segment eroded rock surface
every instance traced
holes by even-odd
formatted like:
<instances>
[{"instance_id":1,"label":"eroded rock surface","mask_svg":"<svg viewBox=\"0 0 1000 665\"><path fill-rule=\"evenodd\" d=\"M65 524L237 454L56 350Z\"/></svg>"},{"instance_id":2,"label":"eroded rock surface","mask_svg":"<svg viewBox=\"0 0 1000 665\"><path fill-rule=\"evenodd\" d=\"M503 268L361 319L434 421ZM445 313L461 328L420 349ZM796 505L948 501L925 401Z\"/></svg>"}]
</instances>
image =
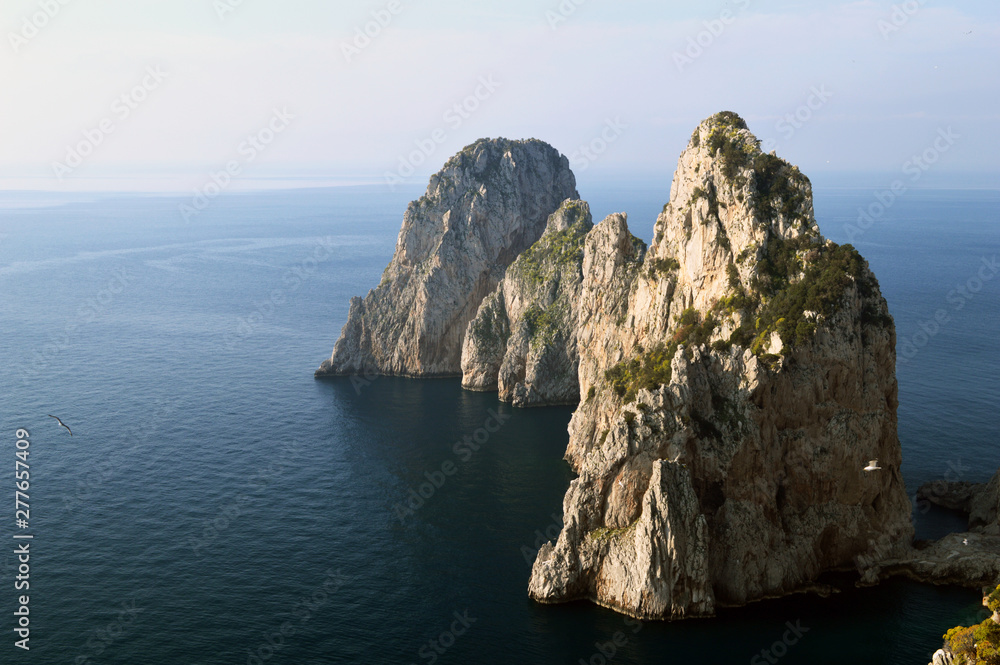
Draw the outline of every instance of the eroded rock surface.
<instances>
[{"instance_id":1,"label":"eroded rock surface","mask_svg":"<svg viewBox=\"0 0 1000 665\"><path fill-rule=\"evenodd\" d=\"M885 558L906 554L912 538L910 507L900 472L901 452L896 430L895 329L874 275L854 249L823 240L814 219L810 183L796 168L761 149L740 117L724 112L701 123L680 159L668 203L656 223L654 244L647 248L629 233L625 216L615 214L594 227L585 240L578 324L580 406L572 418L566 458L578 474L564 498L564 528L557 541L542 548L532 571L528 593L543 603L585 598L639 618L676 618L711 615L719 605L737 605L806 588L821 572L849 567L878 538L886 538ZM884 470L865 474L867 460L878 458Z\"/></svg>"},{"instance_id":2,"label":"eroded rock surface","mask_svg":"<svg viewBox=\"0 0 1000 665\"><path fill-rule=\"evenodd\" d=\"M917 494L919 498L952 510L958 510L969 514L969 528L971 532L1000 536L1000 468L987 483L956 482L940 481L927 483L918 489Z\"/></svg>"},{"instance_id":3,"label":"eroded rock surface","mask_svg":"<svg viewBox=\"0 0 1000 665\"><path fill-rule=\"evenodd\" d=\"M582 280L583 242L593 226L589 205L579 200L566 200L549 219L543 236L510 265L497 289L485 299L466 332L462 354L463 386L472 390L498 390L500 399L518 406L536 406L554 404L576 404L579 399L577 332L577 317Z\"/></svg>"},{"instance_id":4,"label":"eroded rock surface","mask_svg":"<svg viewBox=\"0 0 1000 665\"><path fill-rule=\"evenodd\" d=\"M567 159L550 146L537 140L481 140L471 145L450 159L441 171L431 177L426 193L407 208L393 258L383 274L381 283L364 298L352 298L347 321L329 359L323 362L316 375L375 373L409 376L460 376L462 343L468 324L476 314L483 299L495 290L507 267L542 235L549 215L566 199L578 197Z\"/></svg>"}]
</instances>

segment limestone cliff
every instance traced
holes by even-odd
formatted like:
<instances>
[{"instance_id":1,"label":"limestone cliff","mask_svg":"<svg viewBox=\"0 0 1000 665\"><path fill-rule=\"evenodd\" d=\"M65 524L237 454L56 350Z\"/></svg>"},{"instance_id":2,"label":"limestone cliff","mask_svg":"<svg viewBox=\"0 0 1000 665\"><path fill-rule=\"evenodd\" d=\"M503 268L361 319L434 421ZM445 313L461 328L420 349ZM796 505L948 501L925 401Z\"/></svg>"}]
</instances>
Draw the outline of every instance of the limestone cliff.
<instances>
[{"instance_id":1,"label":"limestone cliff","mask_svg":"<svg viewBox=\"0 0 1000 665\"><path fill-rule=\"evenodd\" d=\"M711 615L719 605L736 605L800 590L825 571L846 568L877 539L884 536L886 558L907 551L912 535L910 508L900 473L901 452L896 430L895 329L874 275L854 249L823 240L814 219L810 182L794 166L763 152L741 118L724 112L701 123L681 156L668 203L656 223L654 243L647 249L629 233L624 215L611 215L586 235L577 319L578 377L582 401L572 420L566 457L577 474L564 499L564 528L557 541L542 547L532 571L528 593L541 602L558 602L584 598L644 619ZM868 460L878 458L882 471L863 472Z\"/></svg>"},{"instance_id":2,"label":"limestone cliff","mask_svg":"<svg viewBox=\"0 0 1000 665\"><path fill-rule=\"evenodd\" d=\"M410 376L448 376L461 374L460 359L464 334L484 298L495 290L508 265L543 234L548 217L565 199L578 197L567 159L547 144L536 140L516 141L497 139L477 141L450 159L440 172L431 177L426 193L407 207L394 254L378 286L363 299L352 298L347 321L329 359L323 362L315 375L373 373Z\"/></svg>"},{"instance_id":3,"label":"limestone cliff","mask_svg":"<svg viewBox=\"0 0 1000 665\"><path fill-rule=\"evenodd\" d=\"M578 362L576 335L579 296L582 283L583 242L593 225L589 206L581 201L567 199L549 219L546 230L540 239L511 264L498 288L484 300L476 317L470 322L465 338L462 355L463 387L474 390L498 390L500 399L518 406L538 406L548 404L576 404L579 399L579 384L576 370Z\"/></svg>"}]
</instances>

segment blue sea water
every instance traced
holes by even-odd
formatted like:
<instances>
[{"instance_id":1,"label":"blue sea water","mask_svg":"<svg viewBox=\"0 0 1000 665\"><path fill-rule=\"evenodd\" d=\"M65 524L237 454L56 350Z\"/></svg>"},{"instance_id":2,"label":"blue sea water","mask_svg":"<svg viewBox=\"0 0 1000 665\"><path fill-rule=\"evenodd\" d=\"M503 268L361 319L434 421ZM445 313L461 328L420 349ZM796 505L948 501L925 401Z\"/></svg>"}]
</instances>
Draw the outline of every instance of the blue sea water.
<instances>
[{"instance_id":1,"label":"blue sea water","mask_svg":"<svg viewBox=\"0 0 1000 665\"><path fill-rule=\"evenodd\" d=\"M558 531L562 498L572 475L562 459L571 408L513 410L491 394L464 392L456 380L313 380L312 371L330 351L347 314L348 299L376 285L392 253L404 205L418 193L361 187L229 196L185 223L170 197L97 196L72 199L0 195L0 464L13 471L17 427L30 431L30 527L17 529L12 501L2 516L0 659L4 663L252 664L387 663L747 663L764 650L783 663L926 663L945 629L982 616L977 591L893 581L877 588L759 603L706 621L640 624L586 603L542 607L526 597L532 547ZM856 245L872 264L897 323L900 351L900 432L908 487L939 478L984 481L997 466L1000 279L980 279L980 267L1000 252L998 191L911 191L866 229L851 228L874 199L871 190L823 190L816 191L817 217L826 236ZM668 192L659 190L582 190L598 215L628 210L634 231L647 239ZM33 534L30 547L30 653L15 648L15 535ZM917 511L922 538L964 527L953 513ZM427 481L441 485L413 514L400 516L398 506ZM7 471L0 492L12 498L15 478ZM57 414L73 429L72 437L46 415Z\"/></svg>"}]
</instances>

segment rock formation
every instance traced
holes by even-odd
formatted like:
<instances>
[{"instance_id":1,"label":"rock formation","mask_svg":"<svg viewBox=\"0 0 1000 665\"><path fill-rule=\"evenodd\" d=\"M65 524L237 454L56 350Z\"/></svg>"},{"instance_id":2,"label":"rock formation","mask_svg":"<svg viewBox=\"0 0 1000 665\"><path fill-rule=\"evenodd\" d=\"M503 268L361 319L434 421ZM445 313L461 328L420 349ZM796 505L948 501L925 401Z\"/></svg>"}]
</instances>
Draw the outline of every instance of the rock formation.
<instances>
[{"instance_id":1,"label":"rock formation","mask_svg":"<svg viewBox=\"0 0 1000 665\"><path fill-rule=\"evenodd\" d=\"M930 665L994 665L1000 661L1000 585L995 588L991 586L983 589L984 597L982 604L993 614L981 623L968 627L960 626L949 630L944 636L945 643L943 648L934 653Z\"/></svg>"},{"instance_id":2,"label":"rock formation","mask_svg":"<svg viewBox=\"0 0 1000 665\"><path fill-rule=\"evenodd\" d=\"M440 172L431 177L426 193L407 208L393 258L384 273L380 284L363 299L352 298L347 321L330 357L317 371L316 376L368 373L411 376L448 376L461 374L460 359L464 334L484 298L495 290L508 265L543 234L548 217L565 199L578 197L567 159L550 146L537 140L516 141L500 139L477 141L450 159Z\"/></svg>"},{"instance_id":3,"label":"rock formation","mask_svg":"<svg viewBox=\"0 0 1000 665\"><path fill-rule=\"evenodd\" d=\"M973 532L914 547L909 504L900 472L901 452L896 427L895 327L874 275L854 247L837 245L821 237L814 215L810 182L796 167L759 149L759 142L735 113L720 113L700 123L683 153L651 247L630 234L625 214L612 214L594 227L588 205L579 200L566 158L540 141L481 140L450 159L406 212L394 255L379 284L364 300L354 297L340 340L316 374L461 375L466 389L493 391L519 407L577 402L565 457L577 474L564 497L562 532L540 549L532 570L528 594L542 603L587 599L641 619L711 616L716 609L813 588L820 573L857 568L865 584L896 574L936 583L981 584L1000 581L1000 472L988 485L949 485L937 498L969 512ZM870 459L878 459L882 470L863 471Z\"/></svg>"},{"instance_id":4,"label":"rock formation","mask_svg":"<svg viewBox=\"0 0 1000 665\"><path fill-rule=\"evenodd\" d=\"M892 556L882 556L879 545L875 547L875 554L859 565L863 584L874 584L888 577L901 576L924 583L957 585L969 587L994 587L1000 583L1000 523L997 518L1000 505L1000 469L988 483L944 482L929 483L918 489L917 498L969 514L969 532L954 533L934 542L920 542L911 550Z\"/></svg>"},{"instance_id":5,"label":"rock formation","mask_svg":"<svg viewBox=\"0 0 1000 665\"><path fill-rule=\"evenodd\" d=\"M872 584L891 577L903 577L929 584L962 586L973 588L996 585L1000 579L1000 536L971 532L967 533L953 533L935 542L920 542L918 546L903 552L898 556L881 559L865 571L861 585Z\"/></svg>"},{"instance_id":6,"label":"rock formation","mask_svg":"<svg viewBox=\"0 0 1000 665\"><path fill-rule=\"evenodd\" d=\"M477 315L469 324L462 352L463 386L474 391L498 390L500 399L518 406L538 406L548 404L575 404L579 401L578 362L576 333L579 298L582 282L583 242L593 225L589 206L581 201L567 199L549 219L543 237L511 264L498 288L484 300Z\"/></svg>"},{"instance_id":7,"label":"rock formation","mask_svg":"<svg viewBox=\"0 0 1000 665\"><path fill-rule=\"evenodd\" d=\"M953 482L941 481L924 484L917 491L918 498L950 509L964 512L969 515L969 528L971 532L983 533L1000 537L1000 468L988 483Z\"/></svg>"},{"instance_id":8,"label":"rock formation","mask_svg":"<svg viewBox=\"0 0 1000 665\"><path fill-rule=\"evenodd\" d=\"M711 615L717 606L742 604L803 589L824 571L847 568L879 537L886 539L885 558L905 554L912 538L910 507L900 472L901 452L896 430L895 329L874 275L854 249L823 240L814 219L810 182L794 167L761 149L739 116L723 112L701 123L681 156L668 203L656 223L654 242L648 249L629 233L624 215L613 215L593 228L585 240L577 328L581 403L572 420L566 457L577 474L564 499L564 528L557 541L543 546L532 570L528 593L542 603L585 598L639 618L677 618ZM865 474L866 460L878 458L883 470ZM466 373L467 382L490 380Z\"/></svg>"}]
</instances>

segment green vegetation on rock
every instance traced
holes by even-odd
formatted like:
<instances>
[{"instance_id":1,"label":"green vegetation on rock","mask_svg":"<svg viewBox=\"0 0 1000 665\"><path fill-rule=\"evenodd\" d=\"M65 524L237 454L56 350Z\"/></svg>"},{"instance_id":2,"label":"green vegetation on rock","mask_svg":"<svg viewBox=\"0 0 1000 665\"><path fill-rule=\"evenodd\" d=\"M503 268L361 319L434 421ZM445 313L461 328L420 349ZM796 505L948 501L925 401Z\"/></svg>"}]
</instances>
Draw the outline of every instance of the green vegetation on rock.
<instances>
[{"instance_id":1,"label":"green vegetation on rock","mask_svg":"<svg viewBox=\"0 0 1000 665\"><path fill-rule=\"evenodd\" d=\"M707 145L713 156L720 160L723 174L727 179L734 180L742 171L751 170L755 206L765 214L779 213L804 225L808 220L802 209L807 200L809 180L798 168L775 156L761 151L760 142L747 132L741 131L747 129L746 123L735 114L726 112L713 116ZM709 200L710 207L717 213L717 204L712 201L712 193L697 187L692 198L692 203L702 196Z\"/></svg>"},{"instance_id":2,"label":"green vegetation on rock","mask_svg":"<svg viewBox=\"0 0 1000 665\"><path fill-rule=\"evenodd\" d=\"M605 372L605 378L610 384L614 392L627 403L634 401L639 390L644 389L654 390L669 383L671 378L671 363L680 345L699 345L707 342L718 323L710 312L703 320L698 310L689 308L683 312L679 320L677 329L669 343L661 342L648 351L640 348L638 354L629 360L620 362Z\"/></svg>"},{"instance_id":3,"label":"green vegetation on rock","mask_svg":"<svg viewBox=\"0 0 1000 665\"><path fill-rule=\"evenodd\" d=\"M955 665L1000 665L1000 625L991 617L982 623L971 627L957 627L950 630L944 635L945 643L955 656L954 661ZM988 608L995 613L1000 611L1000 586L995 591L987 597L986 602Z\"/></svg>"},{"instance_id":4,"label":"green vegetation on rock","mask_svg":"<svg viewBox=\"0 0 1000 665\"><path fill-rule=\"evenodd\" d=\"M492 309L483 310L472 322L470 333L482 344L494 347L505 345L510 336L510 332L507 328L506 324L501 322L496 315L495 311Z\"/></svg>"},{"instance_id":5,"label":"green vegetation on rock","mask_svg":"<svg viewBox=\"0 0 1000 665\"><path fill-rule=\"evenodd\" d=\"M540 284L554 275L556 271L569 267L579 268L582 264L585 238L591 227L581 219L562 231L545 234L516 260L512 267L516 275L522 277L532 283Z\"/></svg>"},{"instance_id":6,"label":"green vegetation on rock","mask_svg":"<svg viewBox=\"0 0 1000 665\"><path fill-rule=\"evenodd\" d=\"M782 354L787 355L795 346L807 343L815 334L817 317L831 317L836 313L847 289L855 284L864 299L875 295L877 284L865 268L865 261L851 245L821 245L810 234L791 241L772 236L763 255L758 262L748 290L740 284L735 266L730 265L727 270L732 293L718 302L717 309L729 313L741 311L747 314L743 325L731 335L730 343L750 348L756 355L761 355L769 343L772 333L777 332L783 344ZM868 305L862 313L862 322L886 325L891 321L875 305Z\"/></svg>"},{"instance_id":7,"label":"green vegetation on rock","mask_svg":"<svg viewBox=\"0 0 1000 665\"><path fill-rule=\"evenodd\" d=\"M798 168L771 154L759 153L753 161L754 190L756 194L755 202L758 208L767 214L776 211L788 218L793 218L802 225L808 221L801 210L806 201L806 193L810 184L808 179Z\"/></svg>"},{"instance_id":8,"label":"green vegetation on rock","mask_svg":"<svg viewBox=\"0 0 1000 665\"><path fill-rule=\"evenodd\" d=\"M632 523L624 527L618 528L599 527L588 533L589 538L600 542L604 541L608 541L622 536L633 530L640 519L636 518Z\"/></svg>"},{"instance_id":9,"label":"green vegetation on rock","mask_svg":"<svg viewBox=\"0 0 1000 665\"><path fill-rule=\"evenodd\" d=\"M707 139L707 145L711 154L721 160L722 173L728 179L734 179L740 171L751 166L755 156L760 154L760 141L756 139L747 130L748 128L744 120L734 113L728 112L723 112L712 117L712 123Z\"/></svg>"},{"instance_id":10,"label":"green vegetation on rock","mask_svg":"<svg viewBox=\"0 0 1000 665\"><path fill-rule=\"evenodd\" d=\"M678 271L681 267L679 261L672 257L666 258L657 258L650 261L647 273L649 278L652 279L656 277L657 273L667 274Z\"/></svg>"},{"instance_id":11,"label":"green vegetation on rock","mask_svg":"<svg viewBox=\"0 0 1000 665\"><path fill-rule=\"evenodd\" d=\"M527 326L531 347L539 348L551 345L560 334L564 319L564 313L558 303L554 303L544 310L537 305L533 305L523 314L523 320Z\"/></svg>"}]
</instances>

